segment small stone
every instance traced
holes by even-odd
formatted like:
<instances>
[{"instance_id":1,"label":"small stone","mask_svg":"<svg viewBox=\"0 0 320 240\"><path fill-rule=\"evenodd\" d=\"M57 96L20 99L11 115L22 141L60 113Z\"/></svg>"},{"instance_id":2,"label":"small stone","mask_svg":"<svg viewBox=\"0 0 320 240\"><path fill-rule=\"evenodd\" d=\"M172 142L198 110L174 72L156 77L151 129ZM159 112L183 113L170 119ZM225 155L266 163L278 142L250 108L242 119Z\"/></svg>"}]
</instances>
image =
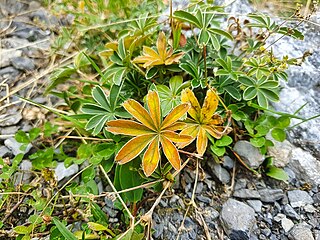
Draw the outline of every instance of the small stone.
<instances>
[{"instance_id":1,"label":"small stone","mask_svg":"<svg viewBox=\"0 0 320 240\"><path fill-rule=\"evenodd\" d=\"M283 214L280 213L278 214L274 217L274 221L279 222L285 218L287 217Z\"/></svg>"},{"instance_id":2,"label":"small stone","mask_svg":"<svg viewBox=\"0 0 320 240\"><path fill-rule=\"evenodd\" d=\"M273 156L273 163L276 167L280 167L282 168L288 165L289 162L292 156L292 151L294 147L293 146L290 142L286 140L282 142L280 142L273 140L274 146L268 148L268 154L269 156Z\"/></svg>"},{"instance_id":3,"label":"small stone","mask_svg":"<svg viewBox=\"0 0 320 240\"><path fill-rule=\"evenodd\" d=\"M293 227L289 234L289 239L292 240L314 240L314 238L312 232L306 223L301 223Z\"/></svg>"},{"instance_id":4,"label":"small stone","mask_svg":"<svg viewBox=\"0 0 320 240\"><path fill-rule=\"evenodd\" d=\"M9 82L14 80L20 75L20 71L11 66L9 67L5 67L7 68L0 69L0 79L2 80L7 79L8 81Z\"/></svg>"},{"instance_id":5,"label":"small stone","mask_svg":"<svg viewBox=\"0 0 320 240\"><path fill-rule=\"evenodd\" d=\"M292 205L286 204L283 209L284 214L289 217L299 220L300 218L299 214L290 206Z\"/></svg>"},{"instance_id":6,"label":"small stone","mask_svg":"<svg viewBox=\"0 0 320 240\"><path fill-rule=\"evenodd\" d=\"M197 195L196 198L200 201L204 203L210 204L212 201L212 199L208 197L200 195Z\"/></svg>"},{"instance_id":7,"label":"small stone","mask_svg":"<svg viewBox=\"0 0 320 240\"><path fill-rule=\"evenodd\" d=\"M258 191L257 190L247 189L239 189L234 192L233 197L235 197L243 199L260 199L260 195Z\"/></svg>"},{"instance_id":8,"label":"small stone","mask_svg":"<svg viewBox=\"0 0 320 240\"><path fill-rule=\"evenodd\" d=\"M314 185L320 185L320 161L319 161L308 152L305 151L300 148L294 148L292 152L292 157L289 166L295 173L298 179L303 181L308 182Z\"/></svg>"},{"instance_id":9,"label":"small stone","mask_svg":"<svg viewBox=\"0 0 320 240\"><path fill-rule=\"evenodd\" d=\"M262 202L259 200L247 200L248 205L252 207L255 211L255 212L260 213L262 208Z\"/></svg>"},{"instance_id":10,"label":"small stone","mask_svg":"<svg viewBox=\"0 0 320 240\"><path fill-rule=\"evenodd\" d=\"M228 184L229 183L231 178L229 172L225 169L219 164L218 164L213 161L208 161L208 165L210 169L216 178L218 178L219 181L224 184Z\"/></svg>"},{"instance_id":11,"label":"small stone","mask_svg":"<svg viewBox=\"0 0 320 240\"><path fill-rule=\"evenodd\" d=\"M10 114L5 114L1 116L0 117L0 127L5 127L15 125L19 123L19 122L22 118L22 117L21 113L17 112L16 113Z\"/></svg>"},{"instance_id":12,"label":"small stone","mask_svg":"<svg viewBox=\"0 0 320 240\"><path fill-rule=\"evenodd\" d=\"M23 160L20 164L19 168L20 168L21 171L23 171L23 177L22 181L25 183L29 181L32 176L31 172L32 166L32 165L31 161L27 160Z\"/></svg>"},{"instance_id":13,"label":"small stone","mask_svg":"<svg viewBox=\"0 0 320 240\"><path fill-rule=\"evenodd\" d=\"M315 206L314 208L313 205L309 204L308 204L305 206L304 207L305 212L310 213L314 213L316 210Z\"/></svg>"},{"instance_id":14,"label":"small stone","mask_svg":"<svg viewBox=\"0 0 320 240\"><path fill-rule=\"evenodd\" d=\"M57 165L57 167L55 169L55 176L57 180L57 181L61 181L62 179L66 178L75 174L79 171L79 168L77 164L73 164L67 168L65 167L63 162L59 162Z\"/></svg>"},{"instance_id":15,"label":"small stone","mask_svg":"<svg viewBox=\"0 0 320 240\"><path fill-rule=\"evenodd\" d=\"M282 189L262 189L258 191L261 197L261 201L264 202L268 203L272 203L281 199L284 197L284 194Z\"/></svg>"},{"instance_id":16,"label":"small stone","mask_svg":"<svg viewBox=\"0 0 320 240\"><path fill-rule=\"evenodd\" d=\"M223 159L223 164L222 162L223 167L229 170L231 170L234 166L234 160L232 159L228 156L224 156Z\"/></svg>"},{"instance_id":17,"label":"small stone","mask_svg":"<svg viewBox=\"0 0 320 240\"><path fill-rule=\"evenodd\" d=\"M204 186L203 182L198 182L197 185L196 190L196 194L200 194L203 190Z\"/></svg>"},{"instance_id":18,"label":"small stone","mask_svg":"<svg viewBox=\"0 0 320 240\"><path fill-rule=\"evenodd\" d=\"M6 127L0 128L0 135L6 135L8 136L13 135L18 131L19 127L20 126L8 126L10 127ZM0 137L3 139L6 139L10 137L2 137L4 138Z\"/></svg>"},{"instance_id":19,"label":"small stone","mask_svg":"<svg viewBox=\"0 0 320 240\"><path fill-rule=\"evenodd\" d=\"M23 153L25 154L29 152L32 146L31 144L28 144L25 150L20 150L20 147L25 144L23 144L18 142L13 138L10 138L6 139L4 143L7 148L10 149L15 156L21 153Z\"/></svg>"},{"instance_id":20,"label":"small stone","mask_svg":"<svg viewBox=\"0 0 320 240\"><path fill-rule=\"evenodd\" d=\"M290 204L293 208L305 206L308 204L313 204L313 200L311 196L305 191L299 190L291 190L293 191L288 191L288 197Z\"/></svg>"},{"instance_id":21,"label":"small stone","mask_svg":"<svg viewBox=\"0 0 320 240\"><path fill-rule=\"evenodd\" d=\"M281 220L282 229L283 228L286 233L290 231L294 225L294 224L290 219L284 218Z\"/></svg>"},{"instance_id":22,"label":"small stone","mask_svg":"<svg viewBox=\"0 0 320 240\"><path fill-rule=\"evenodd\" d=\"M238 141L234 146L233 150L242 157L242 160L250 167L254 169L258 168L262 163L264 160L264 156L260 153L259 149L253 146L250 142L241 140L242 141Z\"/></svg>"},{"instance_id":23,"label":"small stone","mask_svg":"<svg viewBox=\"0 0 320 240\"><path fill-rule=\"evenodd\" d=\"M251 233L253 227L256 222L254 209L243 203L236 200L230 198L223 204L222 209L220 214L220 218L223 227L228 236L232 239L239 239L248 240Z\"/></svg>"},{"instance_id":24,"label":"small stone","mask_svg":"<svg viewBox=\"0 0 320 240\"><path fill-rule=\"evenodd\" d=\"M313 197L314 203L319 204L320 202L320 192L313 195Z\"/></svg>"},{"instance_id":25,"label":"small stone","mask_svg":"<svg viewBox=\"0 0 320 240\"><path fill-rule=\"evenodd\" d=\"M3 68L9 66L12 59L17 57L21 57L22 56L22 52L23 51L19 50L4 49L0 51L0 68Z\"/></svg>"},{"instance_id":26,"label":"small stone","mask_svg":"<svg viewBox=\"0 0 320 240\"><path fill-rule=\"evenodd\" d=\"M243 189L246 188L247 184L247 180L243 178L239 179L236 181L235 187L235 190Z\"/></svg>"},{"instance_id":27,"label":"small stone","mask_svg":"<svg viewBox=\"0 0 320 240\"><path fill-rule=\"evenodd\" d=\"M5 146L0 146L0 158L2 158L10 155L11 153L11 151Z\"/></svg>"},{"instance_id":28,"label":"small stone","mask_svg":"<svg viewBox=\"0 0 320 240\"><path fill-rule=\"evenodd\" d=\"M34 61L29 58L25 57L15 57L11 59L11 61L12 65L17 69L25 71L31 71L35 69L36 67L34 63Z\"/></svg>"}]
</instances>

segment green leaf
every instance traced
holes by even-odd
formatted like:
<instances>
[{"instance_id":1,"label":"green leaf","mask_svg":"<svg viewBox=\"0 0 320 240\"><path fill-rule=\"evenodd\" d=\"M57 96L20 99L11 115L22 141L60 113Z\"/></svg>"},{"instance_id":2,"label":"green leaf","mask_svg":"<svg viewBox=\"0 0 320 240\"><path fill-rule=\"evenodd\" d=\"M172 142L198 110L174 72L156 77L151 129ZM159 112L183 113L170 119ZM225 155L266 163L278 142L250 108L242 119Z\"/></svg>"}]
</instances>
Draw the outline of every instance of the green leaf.
<instances>
[{"instance_id":1,"label":"green leaf","mask_svg":"<svg viewBox=\"0 0 320 240\"><path fill-rule=\"evenodd\" d=\"M287 181L289 178L287 173L282 169L278 168L274 166L269 166L266 170L266 175L273 178L278 180Z\"/></svg>"},{"instance_id":2,"label":"green leaf","mask_svg":"<svg viewBox=\"0 0 320 240\"><path fill-rule=\"evenodd\" d=\"M78 53L74 59L74 65L76 69L80 69L91 64L87 57L82 53L84 52L79 52L81 53Z\"/></svg>"},{"instance_id":3,"label":"green leaf","mask_svg":"<svg viewBox=\"0 0 320 240\"><path fill-rule=\"evenodd\" d=\"M215 145L211 145L211 146L210 148L213 153L219 157L223 156L224 155L226 151L225 147L218 147Z\"/></svg>"},{"instance_id":4,"label":"green leaf","mask_svg":"<svg viewBox=\"0 0 320 240\"><path fill-rule=\"evenodd\" d=\"M261 107L268 108L268 100L264 94L262 92L258 91L257 93L257 97L258 103Z\"/></svg>"},{"instance_id":5,"label":"green leaf","mask_svg":"<svg viewBox=\"0 0 320 240\"><path fill-rule=\"evenodd\" d=\"M195 16L188 12L180 10L181 11L175 11L174 13L174 17L178 19L179 20L187 22L192 24L199 28L203 28L202 27L199 21Z\"/></svg>"},{"instance_id":6,"label":"green leaf","mask_svg":"<svg viewBox=\"0 0 320 240\"><path fill-rule=\"evenodd\" d=\"M90 180L94 179L94 178L96 174L94 167L90 166L92 167L90 167L83 171L81 175L82 177L82 181L85 183L89 182Z\"/></svg>"},{"instance_id":7,"label":"green leaf","mask_svg":"<svg viewBox=\"0 0 320 240\"><path fill-rule=\"evenodd\" d=\"M225 91L231 95L231 98L232 96L235 100L240 101L241 99L241 94L238 89L233 86L229 85L229 86L224 87Z\"/></svg>"},{"instance_id":8,"label":"green leaf","mask_svg":"<svg viewBox=\"0 0 320 240\"><path fill-rule=\"evenodd\" d=\"M94 231L103 231L108 230L108 227L105 226L101 224L93 222L88 222L87 225L88 223L88 228Z\"/></svg>"},{"instance_id":9,"label":"green leaf","mask_svg":"<svg viewBox=\"0 0 320 240\"><path fill-rule=\"evenodd\" d=\"M263 137L256 137L254 138L250 138L250 143L254 146L258 148L262 147L265 143L266 139Z\"/></svg>"},{"instance_id":10,"label":"green leaf","mask_svg":"<svg viewBox=\"0 0 320 240\"><path fill-rule=\"evenodd\" d=\"M31 225L27 227L25 226L18 226L14 227L13 231L16 233L20 234L27 235L31 233L32 229L30 226L33 226Z\"/></svg>"},{"instance_id":11,"label":"green leaf","mask_svg":"<svg viewBox=\"0 0 320 240\"><path fill-rule=\"evenodd\" d=\"M280 128L274 128L273 130L272 128L271 134L274 139L280 142L283 142L286 138L286 134L284 130Z\"/></svg>"},{"instance_id":12,"label":"green leaf","mask_svg":"<svg viewBox=\"0 0 320 240\"><path fill-rule=\"evenodd\" d=\"M108 219L106 214L102 210L96 203L92 202L91 205L91 212L95 221L99 223L104 225L108 225Z\"/></svg>"},{"instance_id":13,"label":"green leaf","mask_svg":"<svg viewBox=\"0 0 320 240\"><path fill-rule=\"evenodd\" d=\"M110 90L110 96L109 94L110 102L110 106L113 112L116 108L118 99L121 89L122 85L120 85L120 86L115 84L113 85L112 86Z\"/></svg>"},{"instance_id":14,"label":"green leaf","mask_svg":"<svg viewBox=\"0 0 320 240\"><path fill-rule=\"evenodd\" d=\"M248 87L248 89L247 87L243 93L243 99L247 101L252 99L256 97L258 93L257 89L253 87Z\"/></svg>"},{"instance_id":15,"label":"green leaf","mask_svg":"<svg viewBox=\"0 0 320 240\"><path fill-rule=\"evenodd\" d=\"M210 33L219 35L223 36L232 41L233 39L232 35L229 33L220 29L216 28L211 28L207 30L210 32Z\"/></svg>"},{"instance_id":16,"label":"green leaf","mask_svg":"<svg viewBox=\"0 0 320 240\"><path fill-rule=\"evenodd\" d=\"M30 143L30 140L28 136L24 131L20 130L15 134L15 140L20 143Z\"/></svg>"},{"instance_id":17,"label":"green leaf","mask_svg":"<svg viewBox=\"0 0 320 240\"><path fill-rule=\"evenodd\" d=\"M90 144L81 144L77 151L77 158L87 158L91 157L92 153L92 145Z\"/></svg>"},{"instance_id":18,"label":"green leaf","mask_svg":"<svg viewBox=\"0 0 320 240\"><path fill-rule=\"evenodd\" d=\"M92 91L92 96L97 103L99 103L99 105L105 109L105 110L110 111L110 104L104 91L103 90L100 86L96 86Z\"/></svg>"},{"instance_id":19,"label":"green leaf","mask_svg":"<svg viewBox=\"0 0 320 240\"><path fill-rule=\"evenodd\" d=\"M283 129L288 127L290 124L290 118L286 116L282 116L278 118L277 121L276 127L281 128Z\"/></svg>"},{"instance_id":20,"label":"green leaf","mask_svg":"<svg viewBox=\"0 0 320 240\"><path fill-rule=\"evenodd\" d=\"M224 136L220 139L216 140L215 146L216 145L218 147L222 147L229 146L233 141L233 139L229 136L226 135Z\"/></svg>"},{"instance_id":21,"label":"green leaf","mask_svg":"<svg viewBox=\"0 0 320 240\"><path fill-rule=\"evenodd\" d=\"M171 78L170 78L169 82L169 86L173 94L174 92L175 94L179 92L178 91L183 82L183 80L182 76L175 76Z\"/></svg>"},{"instance_id":22,"label":"green leaf","mask_svg":"<svg viewBox=\"0 0 320 240\"><path fill-rule=\"evenodd\" d=\"M55 216L53 219L53 222L56 226L60 232L66 239L71 240L79 240L73 235L74 234L63 225L65 224L62 224Z\"/></svg>"},{"instance_id":23,"label":"green leaf","mask_svg":"<svg viewBox=\"0 0 320 240\"><path fill-rule=\"evenodd\" d=\"M138 169L140 169L139 159L138 159L131 161L123 165L120 165L119 176L126 176L124 177L120 177L120 182L121 188L122 190L138 186L142 184L144 180L140 175L138 171ZM127 200L131 202L135 202L135 203L141 200L143 192L143 189L138 189L133 191L127 192L124 195L126 196Z\"/></svg>"},{"instance_id":24,"label":"green leaf","mask_svg":"<svg viewBox=\"0 0 320 240\"><path fill-rule=\"evenodd\" d=\"M38 128L34 128L30 130L29 133L29 137L30 141L32 141L36 139L40 134L41 130Z\"/></svg>"}]
</instances>

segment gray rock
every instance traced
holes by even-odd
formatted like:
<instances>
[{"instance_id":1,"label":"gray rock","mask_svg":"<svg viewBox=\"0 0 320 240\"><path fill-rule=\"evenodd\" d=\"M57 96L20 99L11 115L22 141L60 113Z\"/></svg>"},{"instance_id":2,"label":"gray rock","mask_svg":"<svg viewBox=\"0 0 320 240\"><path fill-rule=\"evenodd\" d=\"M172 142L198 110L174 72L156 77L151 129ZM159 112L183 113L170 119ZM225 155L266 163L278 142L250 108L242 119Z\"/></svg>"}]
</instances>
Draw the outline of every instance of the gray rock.
<instances>
[{"instance_id":1,"label":"gray rock","mask_svg":"<svg viewBox=\"0 0 320 240\"><path fill-rule=\"evenodd\" d=\"M314 240L314 238L312 232L306 223L301 223L293 227L289 234L289 239L292 240Z\"/></svg>"},{"instance_id":2,"label":"gray rock","mask_svg":"<svg viewBox=\"0 0 320 240\"><path fill-rule=\"evenodd\" d=\"M2 40L2 43L5 48L8 48L3 52L8 51L12 52L14 48L20 48L20 49L24 46L29 44L29 41L27 39L13 37L7 38L6 38ZM21 57L21 54L20 55Z\"/></svg>"},{"instance_id":3,"label":"gray rock","mask_svg":"<svg viewBox=\"0 0 320 240\"><path fill-rule=\"evenodd\" d=\"M0 51L0 68L3 68L9 66L12 59L16 57L21 57L22 53L22 51L20 50L16 50L4 49Z\"/></svg>"},{"instance_id":4,"label":"gray rock","mask_svg":"<svg viewBox=\"0 0 320 240\"><path fill-rule=\"evenodd\" d=\"M235 190L242 189L246 188L247 184L247 180L243 178L241 178L237 180L235 186Z\"/></svg>"},{"instance_id":5,"label":"gray rock","mask_svg":"<svg viewBox=\"0 0 320 240\"><path fill-rule=\"evenodd\" d=\"M234 160L232 159L228 156L224 156L223 159L223 164L222 162L223 167L229 170L231 170L234 166Z\"/></svg>"},{"instance_id":6,"label":"gray rock","mask_svg":"<svg viewBox=\"0 0 320 240\"><path fill-rule=\"evenodd\" d=\"M9 127L4 127L0 128L0 135L13 135L18 131L19 127L20 126L7 126ZM10 137L5 137L2 139L6 139ZM2 138L1 136L0 138Z\"/></svg>"},{"instance_id":7,"label":"gray rock","mask_svg":"<svg viewBox=\"0 0 320 240\"><path fill-rule=\"evenodd\" d=\"M268 155L273 156L273 164L277 167L282 167L280 168L287 166L292 156L292 151L294 147L290 142L286 140L282 142L280 142L273 140L274 146L268 148Z\"/></svg>"},{"instance_id":8,"label":"gray rock","mask_svg":"<svg viewBox=\"0 0 320 240\"><path fill-rule=\"evenodd\" d=\"M319 161L308 152L305 151L300 148L294 148L292 152L292 157L289 166L295 173L298 179L303 181L308 182L314 185L320 185L320 161Z\"/></svg>"},{"instance_id":9,"label":"gray rock","mask_svg":"<svg viewBox=\"0 0 320 240\"><path fill-rule=\"evenodd\" d=\"M233 150L242 157L242 160L250 167L255 169L259 167L262 163L264 160L264 156L260 153L259 149L253 146L250 142L241 140L242 141L238 141L234 146Z\"/></svg>"},{"instance_id":10,"label":"gray rock","mask_svg":"<svg viewBox=\"0 0 320 240\"><path fill-rule=\"evenodd\" d=\"M222 223L224 230L231 239L239 239L248 240L251 233L252 229L256 222L254 209L243 203L236 200L230 198L223 204L222 209L220 215L220 219Z\"/></svg>"},{"instance_id":11,"label":"gray rock","mask_svg":"<svg viewBox=\"0 0 320 240\"><path fill-rule=\"evenodd\" d=\"M289 219L285 217L285 219L284 217L281 221L281 225L284 230L286 233L288 232L293 228L294 224L292 221L292 220Z\"/></svg>"},{"instance_id":12,"label":"gray rock","mask_svg":"<svg viewBox=\"0 0 320 240\"><path fill-rule=\"evenodd\" d=\"M0 157L2 157L2 158L7 156L11 154L11 151L5 146L0 146Z\"/></svg>"},{"instance_id":13,"label":"gray rock","mask_svg":"<svg viewBox=\"0 0 320 240\"><path fill-rule=\"evenodd\" d=\"M0 69L0 78L1 80L8 79L7 83L8 82L9 83L14 80L20 75L20 71L16 69L15 68L10 66L11 67L5 67L7 68Z\"/></svg>"},{"instance_id":14,"label":"gray rock","mask_svg":"<svg viewBox=\"0 0 320 240\"><path fill-rule=\"evenodd\" d=\"M255 211L255 212L260 213L262 208L262 202L259 200L247 200L248 205L252 207Z\"/></svg>"},{"instance_id":15,"label":"gray rock","mask_svg":"<svg viewBox=\"0 0 320 240\"><path fill-rule=\"evenodd\" d=\"M305 206L308 204L313 204L313 200L311 196L305 191L299 190L291 190L293 191L288 191L287 195L290 202L290 204L293 208Z\"/></svg>"},{"instance_id":16,"label":"gray rock","mask_svg":"<svg viewBox=\"0 0 320 240\"><path fill-rule=\"evenodd\" d=\"M264 202L268 203L272 203L281 199L284 197L284 194L282 189L262 189L258 191L261 197L261 201Z\"/></svg>"},{"instance_id":17,"label":"gray rock","mask_svg":"<svg viewBox=\"0 0 320 240\"><path fill-rule=\"evenodd\" d=\"M1 116L0 117L0 127L3 127L15 125L22 119L22 117L21 113L17 112L16 113L10 114L5 114Z\"/></svg>"},{"instance_id":18,"label":"gray rock","mask_svg":"<svg viewBox=\"0 0 320 240\"><path fill-rule=\"evenodd\" d=\"M257 190L247 189L238 189L240 190L235 190L234 194L233 192L233 197L235 197L243 199L260 199L260 195L258 191Z\"/></svg>"},{"instance_id":19,"label":"gray rock","mask_svg":"<svg viewBox=\"0 0 320 240\"><path fill-rule=\"evenodd\" d=\"M317 209L312 205L310 204L308 204L305 206L304 207L305 212L310 213L315 213Z\"/></svg>"},{"instance_id":20,"label":"gray rock","mask_svg":"<svg viewBox=\"0 0 320 240\"><path fill-rule=\"evenodd\" d=\"M9 138L5 140L4 143L7 148L10 149L15 156L21 153L23 153L24 154L29 152L32 146L31 144L28 144L25 150L20 150L20 147L24 144L22 144L18 142L13 138Z\"/></svg>"},{"instance_id":21,"label":"gray rock","mask_svg":"<svg viewBox=\"0 0 320 240\"><path fill-rule=\"evenodd\" d=\"M31 161L27 160L23 160L20 164L20 167L19 165L20 170L24 172L23 177L23 181L25 182L29 181L32 175L31 173L32 165Z\"/></svg>"},{"instance_id":22,"label":"gray rock","mask_svg":"<svg viewBox=\"0 0 320 240\"><path fill-rule=\"evenodd\" d=\"M213 161L208 161L208 165L213 174L216 176L221 183L225 184L229 183L231 178L229 172L225 169L219 164L218 164Z\"/></svg>"},{"instance_id":23,"label":"gray rock","mask_svg":"<svg viewBox=\"0 0 320 240\"><path fill-rule=\"evenodd\" d=\"M318 193L317 193L313 195L313 199L315 204L320 204L320 192Z\"/></svg>"},{"instance_id":24,"label":"gray rock","mask_svg":"<svg viewBox=\"0 0 320 240\"><path fill-rule=\"evenodd\" d=\"M73 164L67 168L65 167L63 162L59 162L56 167L55 170L55 176L57 180L57 181L61 181L63 179L67 177L69 177L75 174L79 171L79 168L77 164Z\"/></svg>"},{"instance_id":25,"label":"gray rock","mask_svg":"<svg viewBox=\"0 0 320 240\"><path fill-rule=\"evenodd\" d=\"M284 214L289 217L292 218L299 220L300 218L299 214L290 206L292 205L286 204L283 209Z\"/></svg>"},{"instance_id":26,"label":"gray rock","mask_svg":"<svg viewBox=\"0 0 320 240\"><path fill-rule=\"evenodd\" d=\"M12 65L17 69L25 71L31 71L35 69L36 67L33 60L29 58L25 57L15 57L11 59L11 61Z\"/></svg>"}]
</instances>

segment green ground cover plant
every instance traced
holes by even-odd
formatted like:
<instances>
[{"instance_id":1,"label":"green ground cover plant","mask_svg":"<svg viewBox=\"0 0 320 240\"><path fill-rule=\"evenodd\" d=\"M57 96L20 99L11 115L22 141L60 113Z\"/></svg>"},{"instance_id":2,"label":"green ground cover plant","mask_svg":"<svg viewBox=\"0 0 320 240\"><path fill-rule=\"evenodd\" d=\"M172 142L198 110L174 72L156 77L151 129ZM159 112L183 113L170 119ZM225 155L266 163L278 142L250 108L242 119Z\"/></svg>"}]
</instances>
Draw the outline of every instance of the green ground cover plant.
<instances>
[{"instance_id":1,"label":"green ground cover plant","mask_svg":"<svg viewBox=\"0 0 320 240\"><path fill-rule=\"evenodd\" d=\"M27 198L34 211L25 224L14 228L14 233L22 240L49 231L50 239L149 239L152 233L151 228L152 213L163 195L171 186L182 169L193 162L198 169L200 162L214 161L220 164L224 155L228 155L256 174L286 181L288 177L284 171L274 166L267 150L276 141L284 141L292 118L307 121L296 114L275 112L270 103L279 101L280 82L289 80L285 71L292 64L298 64L300 59L290 59L286 56L275 56L272 51L272 44L266 44L267 39L272 35L293 37L301 42L303 35L297 30L285 26L286 22L278 23L265 15L257 13L249 14L243 24L235 17L228 18L228 26L221 27L227 17L222 7L200 1L191 1L190 5L182 10L173 11L162 21L159 14L165 5L160 1L113 1L87 0L83 1L58 1L54 8L57 12L72 13L75 17L75 24L69 28L63 29L54 46L54 52L57 56L76 51L73 62L55 70L51 77L51 83L47 91L64 100L64 107L54 109L24 100L47 109L58 115L56 120L68 132L63 143L57 145L50 145L52 138L60 134L57 127L46 123L43 129L35 128L27 133L20 131L16 134L16 140L26 146L31 143L37 149L33 154L24 156L32 160L32 169L36 172L37 180L21 186L21 194ZM267 157L265 161L258 169L250 169L232 149L238 140L247 140ZM9 194L0 199L0 206L6 206L10 192L16 191L10 178L23 158L22 154L16 156L10 165L1 159L0 163L3 167L1 187ZM81 170L61 186L54 178L52 169L62 160L67 168L75 163ZM99 204L99 198L112 197L118 209L122 210L121 224L113 225ZM146 191L158 192L158 197L149 211L144 214L140 213ZM112 188L112 192L99 192L96 179L104 179L104 183ZM39 182L46 182L45 194L37 188ZM65 213L57 215L57 206L63 206ZM75 221L81 223L80 229L73 230ZM77 134L72 141L67 139L73 133ZM2 229L6 223L4 218L1 223Z\"/></svg>"}]
</instances>

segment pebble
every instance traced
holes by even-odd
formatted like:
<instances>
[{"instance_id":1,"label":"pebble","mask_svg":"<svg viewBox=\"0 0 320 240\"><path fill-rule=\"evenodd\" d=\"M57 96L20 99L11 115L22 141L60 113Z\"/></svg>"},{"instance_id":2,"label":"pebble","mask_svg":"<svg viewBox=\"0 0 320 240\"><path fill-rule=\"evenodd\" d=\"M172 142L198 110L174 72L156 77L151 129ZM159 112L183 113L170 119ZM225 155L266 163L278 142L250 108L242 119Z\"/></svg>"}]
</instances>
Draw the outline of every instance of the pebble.
<instances>
[{"instance_id":1,"label":"pebble","mask_svg":"<svg viewBox=\"0 0 320 240\"><path fill-rule=\"evenodd\" d=\"M22 118L22 117L21 113L17 112L10 114L4 114L1 116L0 117L0 127L5 127L15 125L19 123Z\"/></svg>"},{"instance_id":2,"label":"pebble","mask_svg":"<svg viewBox=\"0 0 320 240\"><path fill-rule=\"evenodd\" d=\"M229 170L233 169L235 163L233 159L232 160L229 156L225 156L221 159L223 159L223 164L222 162L223 167Z\"/></svg>"},{"instance_id":3,"label":"pebble","mask_svg":"<svg viewBox=\"0 0 320 240\"><path fill-rule=\"evenodd\" d=\"M55 178L56 178L58 182L67 177L73 176L75 174L79 171L79 168L77 164L73 164L67 168L65 167L63 162L59 162L56 167L55 170Z\"/></svg>"},{"instance_id":4,"label":"pebble","mask_svg":"<svg viewBox=\"0 0 320 240\"><path fill-rule=\"evenodd\" d=\"M243 199L260 199L260 195L258 191L257 190L247 189L239 189L234 192L233 197L235 197Z\"/></svg>"},{"instance_id":5,"label":"pebble","mask_svg":"<svg viewBox=\"0 0 320 240\"><path fill-rule=\"evenodd\" d=\"M268 154L269 156L273 156L273 162L274 166L282 168L288 165L292 156L292 151L294 147L290 142L286 140L282 142L280 142L273 140L274 146L268 148ZM271 138L270 136L269 139Z\"/></svg>"},{"instance_id":6,"label":"pebble","mask_svg":"<svg viewBox=\"0 0 320 240\"><path fill-rule=\"evenodd\" d=\"M20 75L20 71L11 66L9 67L8 67L0 69L0 79L2 80L6 79L8 80L7 83L9 83L14 80Z\"/></svg>"},{"instance_id":7,"label":"pebble","mask_svg":"<svg viewBox=\"0 0 320 240\"><path fill-rule=\"evenodd\" d=\"M281 225L284 230L286 233L288 232L293 228L294 224L292 221L292 220L289 219L285 217L285 219L284 217L281 221Z\"/></svg>"},{"instance_id":8,"label":"pebble","mask_svg":"<svg viewBox=\"0 0 320 240\"><path fill-rule=\"evenodd\" d=\"M304 207L305 212L309 213L313 213L316 212L316 208L312 205L310 204L308 204L305 206Z\"/></svg>"},{"instance_id":9,"label":"pebble","mask_svg":"<svg viewBox=\"0 0 320 240\"><path fill-rule=\"evenodd\" d=\"M235 143L233 150L243 158L242 160L251 168L255 169L259 167L262 163L264 160L264 156L260 153L259 149L253 146L250 142L242 140L241 140Z\"/></svg>"},{"instance_id":10,"label":"pebble","mask_svg":"<svg viewBox=\"0 0 320 240\"><path fill-rule=\"evenodd\" d=\"M230 178L230 173L224 168L219 164L218 164L213 161L208 161L208 165L211 171L214 175L220 182L224 184L228 184L230 182L231 176Z\"/></svg>"},{"instance_id":11,"label":"pebble","mask_svg":"<svg viewBox=\"0 0 320 240\"><path fill-rule=\"evenodd\" d=\"M22 144L18 142L13 138L9 138L5 140L4 143L7 148L12 151L12 152L15 156L21 153L25 154L29 152L32 146L31 144L28 144L25 150L20 150L20 147L25 144Z\"/></svg>"},{"instance_id":12,"label":"pebble","mask_svg":"<svg viewBox=\"0 0 320 240\"><path fill-rule=\"evenodd\" d=\"M299 190L291 190L293 191L288 191L288 198L291 206L294 208L306 206L308 204L313 204L313 200L311 196L305 191Z\"/></svg>"},{"instance_id":13,"label":"pebble","mask_svg":"<svg viewBox=\"0 0 320 240\"><path fill-rule=\"evenodd\" d=\"M0 68L2 68L6 67L10 65L12 59L17 57L21 57L22 55L22 51L20 50L12 50L4 49L6 50L1 50L0 55Z\"/></svg>"},{"instance_id":14,"label":"pebble","mask_svg":"<svg viewBox=\"0 0 320 240\"><path fill-rule=\"evenodd\" d=\"M313 185L320 185L320 161L319 161L308 152L305 151L300 148L294 148L292 152L292 157L290 161L289 166L295 173L298 179L307 182L311 183Z\"/></svg>"},{"instance_id":15,"label":"pebble","mask_svg":"<svg viewBox=\"0 0 320 240\"><path fill-rule=\"evenodd\" d=\"M289 235L289 239L292 240L315 240L313 236L312 232L309 227L306 223L301 223L299 224L294 226L290 232Z\"/></svg>"},{"instance_id":16,"label":"pebble","mask_svg":"<svg viewBox=\"0 0 320 240\"><path fill-rule=\"evenodd\" d=\"M290 206L292 205L287 204L283 207L283 211L285 215L289 217L294 219L299 220L300 218L299 214Z\"/></svg>"},{"instance_id":17,"label":"pebble","mask_svg":"<svg viewBox=\"0 0 320 240\"><path fill-rule=\"evenodd\" d=\"M241 179L236 180L235 189L236 190L242 189L246 188L247 184L247 180L243 178L239 178Z\"/></svg>"},{"instance_id":18,"label":"pebble","mask_svg":"<svg viewBox=\"0 0 320 240\"><path fill-rule=\"evenodd\" d=\"M10 155L11 154L12 154L10 150L5 146L0 146L0 158L2 158Z\"/></svg>"},{"instance_id":19,"label":"pebble","mask_svg":"<svg viewBox=\"0 0 320 240\"><path fill-rule=\"evenodd\" d=\"M17 69L25 71L31 71L35 69L36 67L33 60L29 58L25 57L15 57L11 59L11 61L12 65Z\"/></svg>"},{"instance_id":20,"label":"pebble","mask_svg":"<svg viewBox=\"0 0 320 240\"><path fill-rule=\"evenodd\" d=\"M315 204L320 204L320 192L317 193L313 195L313 199Z\"/></svg>"},{"instance_id":21,"label":"pebble","mask_svg":"<svg viewBox=\"0 0 320 240\"><path fill-rule=\"evenodd\" d=\"M260 213L262 208L262 204L263 205L261 201L259 200L247 200L248 205L252 207L255 211L255 212Z\"/></svg>"},{"instance_id":22,"label":"pebble","mask_svg":"<svg viewBox=\"0 0 320 240\"><path fill-rule=\"evenodd\" d=\"M268 203L272 203L281 199L284 197L284 194L282 189L262 189L258 191L261 197L261 201L264 202Z\"/></svg>"},{"instance_id":23,"label":"pebble","mask_svg":"<svg viewBox=\"0 0 320 240\"><path fill-rule=\"evenodd\" d=\"M223 227L228 236L232 239L242 239L244 240L249 239L252 229L256 222L254 209L244 203L241 202L234 199L230 198L223 204L222 209L220 214L220 218Z\"/></svg>"}]
</instances>

